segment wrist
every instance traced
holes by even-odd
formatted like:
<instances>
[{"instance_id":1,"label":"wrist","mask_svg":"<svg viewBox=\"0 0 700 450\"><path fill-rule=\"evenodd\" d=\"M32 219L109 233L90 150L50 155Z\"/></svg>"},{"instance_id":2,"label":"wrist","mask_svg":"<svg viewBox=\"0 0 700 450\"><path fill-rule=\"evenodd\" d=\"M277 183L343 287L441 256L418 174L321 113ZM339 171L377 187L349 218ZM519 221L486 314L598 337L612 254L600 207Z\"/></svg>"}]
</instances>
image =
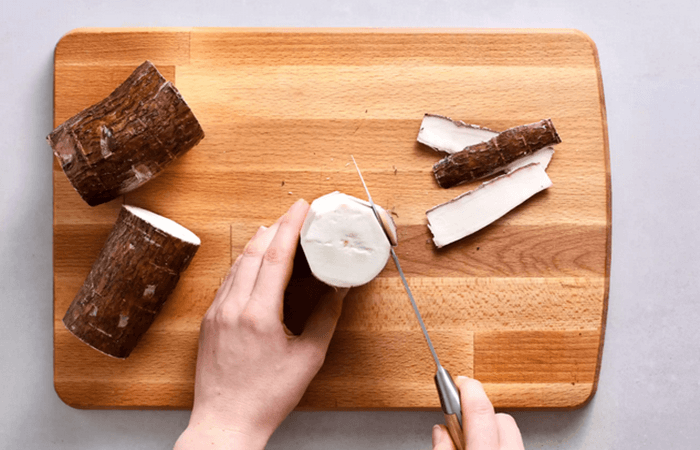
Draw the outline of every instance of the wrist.
<instances>
[{"instance_id":1,"label":"wrist","mask_svg":"<svg viewBox=\"0 0 700 450\"><path fill-rule=\"evenodd\" d=\"M246 433L239 430L223 428L203 422L197 423L190 423L183 433L180 436L175 445L174 450L197 450L201 449L214 450L236 450L240 449L253 450L264 450L268 437Z\"/></svg>"}]
</instances>

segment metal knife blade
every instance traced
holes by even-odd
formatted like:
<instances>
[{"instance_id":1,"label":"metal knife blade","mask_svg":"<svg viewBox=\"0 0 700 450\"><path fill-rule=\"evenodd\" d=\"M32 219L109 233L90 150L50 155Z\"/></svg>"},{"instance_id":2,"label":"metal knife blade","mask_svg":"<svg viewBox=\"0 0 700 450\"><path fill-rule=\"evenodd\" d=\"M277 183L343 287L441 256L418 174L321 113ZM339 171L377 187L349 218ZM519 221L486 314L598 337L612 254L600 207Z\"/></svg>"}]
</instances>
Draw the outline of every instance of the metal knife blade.
<instances>
[{"instance_id":1,"label":"metal knife blade","mask_svg":"<svg viewBox=\"0 0 700 450\"><path fill-rule=\"evenodd\" d=\"M409 297L423 333L437 367L441 366L438 357L428 333L412 293L402 269L398 258L392 246L390 252L396 266L405 289ZM352 159L364 188L368 197L368 201L373 211L375 216L387 237L391 241L388 231L385 227L369 191L355 158L351 155Z\"/></svg>"},{"instance_id":2,"label":"metal knife blade","mask_svg":"<svg viewBox=\"0 0 700 450\"><path fill-rule=\"evenodd\" d=\"M448 371L441 365L423 320L394 249L390 246L390 252L398 271L404 287L407 293L424 336L436 365L436 374L434 378L445 420L450 436L458 450L465 450L465 439L462 426L462 417L460 396L459 391ZM389 234L374 203L355 158L351 155L352 159L368 198L369 203L382 229L390 242L392 241Z\"/></svg>"}]
</instances>

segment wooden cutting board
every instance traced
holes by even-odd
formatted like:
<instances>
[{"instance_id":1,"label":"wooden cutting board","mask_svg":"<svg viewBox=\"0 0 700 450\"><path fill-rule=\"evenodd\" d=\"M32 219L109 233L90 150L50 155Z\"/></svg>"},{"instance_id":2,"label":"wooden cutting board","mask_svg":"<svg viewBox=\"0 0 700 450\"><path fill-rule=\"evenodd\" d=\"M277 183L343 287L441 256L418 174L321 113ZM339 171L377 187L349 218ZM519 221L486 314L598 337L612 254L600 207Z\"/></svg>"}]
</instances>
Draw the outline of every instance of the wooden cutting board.
<instances>
[{"instance_id":1,"label":"wooden cutting board","mask_svg":"<svg viewBox=\"0 0 700 450\"><path fill-rule=\"evenodd\" d=\"M298 197L310 200L334 190L361 197L365 196L349 155L355 155L376 202L393 212L399 231L398 254L443 364L454 374L481 379L497 408L577 407L589 400L596 389L604 336L609 274L611 210L607 128L601 76L595 44L584 34L570 30L520 30L195 29L80 29L65 35L55 49L55 126L107 95L147 58L178 87L205 129L206 138L155 180L120 199L91 209L73 189L56 162L54 166L54 377L56 392L69 405L82 408L189 408L192 404L197 340L200 322L231 262L259 226L272 224ZM145 207L185 225L201 237L203 245L165 307L128 360L115 360L88 347L69 334L60 321L96 258L122 203ZM444 249L435 250L426 225L425 210L476 186L439 189L430 170L441 155L415 142L425 112L436 113L499 130L551 117L562 139L548 171L554 185L486 229ZM350 292L324 367L310 386L299 407L310 409L439 409L430 356L395 268L390 263L376 280Z\"/></svg>"}]
</instances>

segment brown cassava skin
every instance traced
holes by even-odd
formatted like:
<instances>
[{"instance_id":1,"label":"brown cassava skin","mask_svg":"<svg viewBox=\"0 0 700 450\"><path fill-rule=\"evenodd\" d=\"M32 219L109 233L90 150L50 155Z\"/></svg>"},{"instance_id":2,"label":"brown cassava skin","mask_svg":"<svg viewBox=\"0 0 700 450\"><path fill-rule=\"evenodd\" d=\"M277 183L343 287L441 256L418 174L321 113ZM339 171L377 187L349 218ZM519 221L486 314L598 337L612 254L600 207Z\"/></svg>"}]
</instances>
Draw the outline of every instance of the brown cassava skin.
<instances>
[{"instance_id":1,"label":"brown cassava skin","mask_svg":"<svg viewBox=\"0 0 700 450\"><path fill-rule=\"evenodd\" d=\"M132 352L141 336L146 332L179 280L181 274L188 266L199 246L179 239L160 230L122 207L117 221L84 283L63 318L63 323L70 332L92 347L108 355L119 358L126 358Z\"/></svg>"},{"instance_id":2,"label":"brown cassava skin","mask_svg":"<svg viewBox=\"0 0 700 450\"><path fill-rule=\"evenodd\" d=\"M133 190L155 177L172 161L196 145L204 136L203 130L192 112L175 87L161 75L152 63L145 61L118 87L107 97L98 103L82 111L57 127L47 138L65 173L80 196L91 206L104 203Z\"/></svg>"},{"instance_id":3,"label":"brown cassava skin","mask_svg":"<svg viewBox=\"0 0 700 450\"><path fill-rule=\"evenodd\" d=\"M447 156L434 165L433 170L437 183L445 189L456 185L481 179L500 171L508 164L521 157L548 146L560 143L561 140L552 123L551 119L546 119L538 122L511 128L500 133L488 141L468 147L461 151Z\"/></svg>"}]
</instances>

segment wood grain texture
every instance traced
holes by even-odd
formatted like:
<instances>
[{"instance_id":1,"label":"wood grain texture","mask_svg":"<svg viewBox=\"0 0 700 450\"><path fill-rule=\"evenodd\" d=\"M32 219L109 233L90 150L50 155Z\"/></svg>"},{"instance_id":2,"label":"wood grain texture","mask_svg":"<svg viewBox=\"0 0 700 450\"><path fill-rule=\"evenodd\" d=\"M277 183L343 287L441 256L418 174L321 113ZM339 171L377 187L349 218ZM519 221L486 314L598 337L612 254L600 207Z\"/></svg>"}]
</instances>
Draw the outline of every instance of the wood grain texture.
<instances>
[{"instance_id":1,"label":"wood grain texture","mask_svg":"<svg viewBox=\"0 0 700 450\"><path fill-rule=\"evenodd\" d=\"M70 405L83 408L191 408L199 324L230 264L259 225L269 225L299 197L311 200L336 189L362 198L364 192L350 161L351 153L358 160L375 201L394 213L400 238L397 251L444 365L454 374L480 377L497 408L570 408L582 405L595 393L606 319L610 249L610 189L606 115L596 47L585 34L568 30L449 30L81 29L67 34L56 47L54 119L55 125L105 96L146 59L152 60L167 79L174 82L206 131L206 138L153 181L126 196L94 208L86 206L55 163L54 168L54 381L59 396ZM123 203L144 207L179 222L202 238L201 248L158 317L127 361L116 361L89 348L70 335L59 321L90 269ZM547 171L554 185L482 231L441 250L433 248L424 211L476 186L470 183L447 190L437 187L431 168L443 155L415 142L425 112L436 113L499 130L551 117L562 140ZM350 292L325 364L299 405L304 409L438 409L428 352L394 267L389 264L376 280Z\"/></svg>"}]
</instances>

